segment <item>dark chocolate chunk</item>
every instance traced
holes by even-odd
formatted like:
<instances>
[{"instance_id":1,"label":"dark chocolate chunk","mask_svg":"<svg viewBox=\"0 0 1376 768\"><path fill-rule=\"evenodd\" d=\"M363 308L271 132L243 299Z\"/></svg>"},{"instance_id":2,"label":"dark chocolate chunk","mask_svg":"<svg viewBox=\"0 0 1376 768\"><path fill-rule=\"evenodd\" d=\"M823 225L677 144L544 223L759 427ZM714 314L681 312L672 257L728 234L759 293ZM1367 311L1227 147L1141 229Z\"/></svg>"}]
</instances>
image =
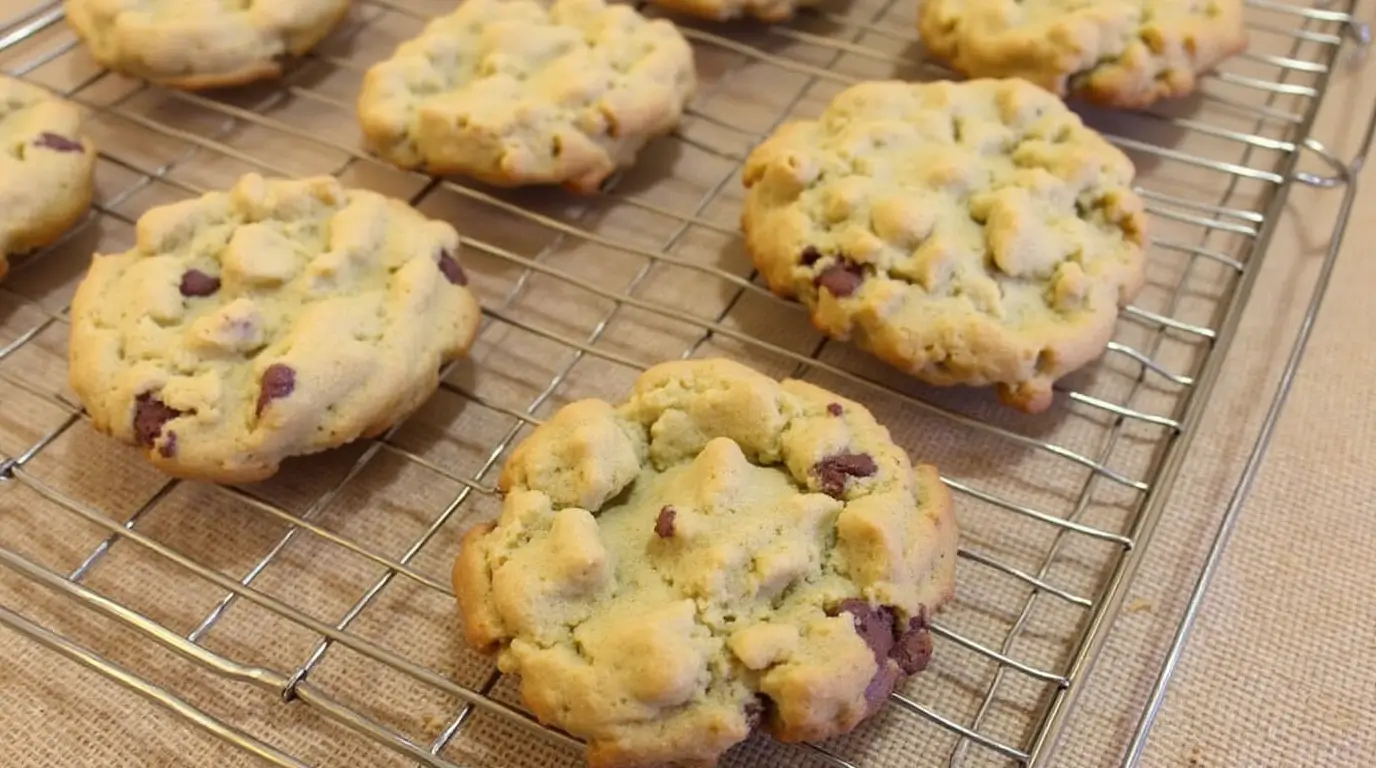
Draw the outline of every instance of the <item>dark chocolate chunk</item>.
<instances>
[{"instance_id":1,"label":"dark chocolate chunk","mask_svg":"<svg viewBox=\"0 0 1376 768\"><path fill-rule=\"evenodd\" d=\"M438 265L440 270L451 284L465 286L469 283L466 274L455 257L446 250L439 254Z\"/></svg>"},{"instance_id":2,"label":"dark chocolate chunk","mask_svg":"<svg viewBox=\"0 0 1376 768\"><path fill-rule=\"evenodd\" d=\"M814 278L814 283L817 287L825 289L838 298L850 296L859 288L864 279L864 272L860 265L842 260L826 268Z\"/></svg>"},{"instance_id":3,"label":"dark chocolate chunk","mask_svg":"<svg viewBox=\"0 0 1376 768\"><path fill-rule=\"evenodd\" d=\"M819 479L822 492L839 499L843 494L849 478L856 477L869 477L877 472L877 465L872 457L866 454L839 454L822 459L812 468L812 472Z\"/></svg>"},{"instance_id":4,"label":"dark chocolate chunk","mask_svg":"<svg viewBox=\"0 0 1376 768\"><path fill-rule=\"evenodd\" d=\"M832 416L841 416L843 412L842 406L838 403L833 402L827 405L827 412Z\"/></svg>"},{"instance_id":5,"label":"dark chocolate chunk","mask_svg":"<svg viewBox=\"0 0 1376 768\"><path fill-rule=\"evenodd\" d=\"M803 249L800 255L800 261L803 266L811 266L817 262L824 255L814 246L809 245Z\"/></svg>"},{"instance_id":6,"label":"dark chocolate chunk","mask_svg":"<svg viewBox=\"0 0 1376 768\"><path fill-rule=\"evenodd\" d=\"M915 674L925 669L930 660L933 650L933 643L928 626L923 615L911 617L907 627L897 639L889 655L906 675Z\"/></svg>"},{"instance_id":7,"label":"dark chocolate chunk","mask_svg":"<svg viewBox=\"0 0 1376 768\"><path fill-rule=\"evenodd\" d=\"M221 280L197 269L192 269L183 274L180 286L180 291L183 296L190 297L202 297L212 295L218 291L221 286Z\"/></svg>"},{"instance_id":8,"label":"dark chocolate chunk","mask_svg":"<svg viewBox=\"0 0 1376 768\"><path fill-rule=\"evenodd\" d=\"M138 443L149 448L154 445L161 433L163 426L168 422L180 416L181 412L168 406L156 398L150 393L145 393L137 396L134 420L134 429Z\"/></svg>"},{"instance_id":9,"label":"dark chocolate chunk","mask_svg":"<svg viewBox=\"0 0 1376 768\"><path fill-rule=\"evenodd\" d=\"M837 606L835 615L842 613L850 614L857 634L871 649L879 666L883 666L895 644L894 631L895 616L892 608L885 606L873 606L864 600L857 598L851 598L843 601Z\"/></svg>"},{"instance_id":10,"label":"dark chocolate chunk","mask_svg":"<svg viewBox=\"0 0 1376 768\"><path fill-rule=\"evenodd\" d=\"M673 536L675 532L675 525L676 511L674 507L670 506L663 506L658 515L654 528L655 534L661 538L669 538Z\"/></svg>"},{"instance_id":11,"label":"dark chocolate chunk","mask_svg":"<svg viewBox=\"0 0 1376 768\"><path fill-rule=\"evenodd\" d=\"M261 388L257 403L256 415L260 415L270 401L286 397L294 393L295 383L295 370L286 365L278 363L270 365L265 371L260 382Z\"/></svg>"},{"instance_id":12,"label":"dark chocolate chunk","mask_svg":"<svg viewBox=\"0 0 1376 768\"><path fill-rule=\"evenodd\" d=\"M864 695L868 704L867 715L872 715L883 706L893 691L899 674L897 667L885 660L880 660L877 672L866 688Z\"/></svg>"},{"instance_id":13,"label":"dark chocolate chunk","mask_svg":"<svg viewBox=\"0 0 1376 768\"><path fill-rule=\"evenodd\" d=\"M177 447L177 436L175 431L169 431L163 440L158 450L161 456L165 458L171 458L176 455Z\"/></svg>"},{"instance_id":14,"label":"dark chocolate chunk","mask_svg":"<svg viewBox=\"0 0 1376 768\"><path fill-rule=\"evenodd\" d=\"M746 719L751 731L757 730L765 720L773 705L772 701L764 693L758 693L745 703L744 712Z\"/></svg>"},{"instance_id":15,"label":"dark chocolate chunk","mask_svg":"<svg viewBox=\"0 0 1376 768\"><path fill-rule=\"evenodd\" d=\"M85 148L83 144L61 135L44 131L34 142L34 146L53 150L58 152L69 153L84 152Z\"/></svg>"}]
</instances>

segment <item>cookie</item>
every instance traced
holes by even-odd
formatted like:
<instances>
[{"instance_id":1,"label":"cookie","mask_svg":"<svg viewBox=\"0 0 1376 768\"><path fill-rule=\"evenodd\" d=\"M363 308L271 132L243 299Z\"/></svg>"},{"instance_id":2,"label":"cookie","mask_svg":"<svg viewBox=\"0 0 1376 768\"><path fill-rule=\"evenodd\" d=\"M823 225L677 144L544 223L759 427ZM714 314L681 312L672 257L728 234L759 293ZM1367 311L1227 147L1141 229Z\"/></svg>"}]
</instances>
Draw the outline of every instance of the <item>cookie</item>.
<instances>
[{"instance_id":1,"label":"cookie","mask_svg":"<svg viewBox=\"0 0 1376 768\"><path fill-rule=\"evenodd\" d=\"M286 457L316 452L384 431L419 407L436 389L441 365L466 353L478 326L479 310L458 260L459 237L449 224L428 220L404 203L369 191L344 189L332 176L295 181L267 180L250 173L230 190L148 210L137 222L137 245L121 255L96 255L74 298L69 349L70 383L98 430L143 449L151 463L172 476L221 482L251 482L271 476Z\"/></svg>"},{"instance_id":2,"label":"cookie","mask_svg":"<svg viewBox=\"0 0 1376 768\"><path fill-rule=\"evenodd\" d=\"M922 0L919 15L920 36L929 53L969 77L1015 77L1027 80L1063 97L1074 94L1107 106L1140 109L1162 98L1183 96L1195 90L1198 76L1247 47L1242 0L953 0Z\"/></svg>"},{"instance_id":3,"label":"cookie","mask_svg":"<svg viewBox=\"0 0 1376 768\"><path fill-rule=\"evenodd\" d=\"M928 618L953 595L957 535L949 493L932 466L914 466L864 407L805 382L774 380L726 359L664 363L642 374L628 402L578 401L559 410L514 450L499 479L505 497L500 519L466 533L452 574L468 644L497 656L501 671L519 676L522 700L539 719L586 740L592 768L714 764L722 753L760 727L780 740L822 739L849 731L879 708L902 677L924 669L932 652Z\"/></svg>"},{"instance_id":4,"label":"cookie","mask_svg":"<svg viewBox=\"0 0 1376 768\"><path fill-rule=\"evenodd\" d=\"M281 76L284 57L303 55L325 37L347 15L350 0L279 0L227 3L220 0L63 0L68 21L99 64L117 72L175 88L193 90L234 86Z\"/></svg>"},{"instance_id":5,"label":"cookie","mask_svg":"<svg viewBox=\"0 0 1376 768\"><path fill-rule=\"evenodd\" d=\"M75 106L51 95L43 89L0 75L0 279L8 272L8 256L23 254L50 244L60 237L86 213L91 202L96 151L92 142L82 134L82 115Z\"/></svg>"},{"instance_id":6,"label":"cookie","mask_svg":"<svg viewBox=\"0 0 1376 768\"><path fill-rule=\"evenodd\" d=\"M782 127L750 153L742 176L747 190L742 222L747 248L766 282L778 295L797 298L808 307L815 327L832 338L851 341L908 374L932 384L997 385L1004 402L1033 413L1050 406L1053 381L1099 357L1111 337L1118 309L1134 297L1144 280L1145 219L1142 200L1131 190L1134 165L1048 92L1021 80L981 80L958 83L868 82L843 90L817 120L795 121Z\"/></svg>"},{"instance_id":7,"label":"cookie","mask_svg":"<svg viewBox=\"0 0 1376 768\"><path fill-rule=\"evenodd\" d=\"M435 174L462 174L499 186L561 184L576 192L591 193L617 169L630 166L647 141L674 129L696 84L692 49L669 21L646 19L628 5L609 5L600 0L557 0L548 8L529 0L466 0L453 13L430 22L420 36L399 46L391 58L369 69L356 106L369 149L404 169L422 169Z\"/></svg>"}]
</instances>

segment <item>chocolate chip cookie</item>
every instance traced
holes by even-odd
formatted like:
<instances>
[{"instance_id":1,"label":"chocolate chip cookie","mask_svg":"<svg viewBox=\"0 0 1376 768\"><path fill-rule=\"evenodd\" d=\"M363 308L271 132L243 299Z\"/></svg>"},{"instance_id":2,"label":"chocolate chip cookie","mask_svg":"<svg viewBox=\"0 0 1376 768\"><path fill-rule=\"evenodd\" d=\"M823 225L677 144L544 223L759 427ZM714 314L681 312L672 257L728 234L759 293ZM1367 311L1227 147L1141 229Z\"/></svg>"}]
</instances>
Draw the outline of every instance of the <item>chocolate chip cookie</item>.
<instances>
[{"instance_id":1,"label":"chocolate chip cookie","mask_svg":"<svg viewBox=\"0 0 1376 768\"><path fill-rule=\"evenodd\" d=\"M369 191L345 189L331 176L294 181L270 180L250 174L228 190L153 209L138 219L136 247L118 255L97 255L73 302L70 345L70 382L98 430L142 448L153 465L174 476L223 482L252 482L272 475L286 457L316 452L379 433L414 411L437 388L440 365L464 354L476 332L480 313L458 258L459 236L449 224L428 220L406 204Z\"/></svg>"},{"instance_id":2,"label":"chocolate chip cookie","mask_svg":"<svg viewBox=\"0 0 1376 768\"><path fill-rule=\"evenodd\" d=\"M67 19L98 63L120 73L177 88L190 90L234 86L280 76L285 56L306 54L347 15L350 0L261 0L257 2L225 2L221 0L64 0Z\"/></svg>"},{"instance_id":3,"label":"chocolate chip cookie","mask_svg":"<svg viewBox=\"0 0 1376 768\"><path fill-rule=\"evenodd\" d=\"M96 150L91 141L83 136L81 113L75 106L51 95L44 89L0 75L0 279L8 272L8 256L26 253L54 242L87 212L91 200Z\"/></svg>"},{"instance_id":4,"label":"chocolate chip cookie","mask_svg":"<svg viewBox=\"0 0 1376 768\"><path fill-rule=\"evenodd\" d=\"M506 493L501 518L467 533L453 573L467 641L482 651L497 652L500 670L520 676L522 699L538 718L586 740L592 767L708 765L758 727L783 740L821 739L849 731L879 708L902 677L924 669L932 652L928 618L953 595L957 535L949 493L931 466L914 466L868 410L801 380L778 382L728 360L699 360L661 364L644 373L623 405L588 399L565 406L521 443L504 466L499 485Z\"/></svg>"},{"instance_id":5,"label":"chocolate chip cookie","mask_svg":"<svg viewBox=\"0 0 1376 768\"><path fill-rule=\"evenodd\" d=\"M1247 47L1242 0L943 0L922 0L919 16L920 35L930 54L970 77L1015 77L1031 81L1063 97L1074 94L1111 107L1142 108L1161 98L1183 96L1195 90L1198 76Z\"/></svg>"},{"instance_id":6,"label":"chocolate chip cookie","mask_svg":"<svg viewBox=\"0 0 1376 768\"><path fill-rule=\"evenodd\" d=\"M646 19L627 4L608 5L601 0L558 0L547 8L531 0L468 0L452 13L432 21L418 37L399 46L392 57L368 70L358 102L358 113L370 150L406 170L420 168L436 174L463 174L496 185L561 184L577 192L593 192L615 170L629 166L646 142L675 128L696 83L692 49L670 21Z\"/></svg>"},{"instance_id":7,"label":"chocolate chip cookie","mask_svg":"<svg viewBox=\"0 0 1376 768\"><path fill-rule=\"evenodd\" d=\"M1053 381L1099 357L1112 335L1118 309L1133 299L1144 279L1145 219L1142 200L1130 188L1136 170L1128 157L1091 130L1054 95L1022 80L979 80L960 83L868 82L843 90L818 119L787 123L751 153L743 173L747 193L742 222L748 250L769 286L780 295L799 298L810 310L814 326L835 339L850 340L908 374L932 384L996 385L1004 402L1033 413L1051 405Z\"/></svg>"}]
</instances>

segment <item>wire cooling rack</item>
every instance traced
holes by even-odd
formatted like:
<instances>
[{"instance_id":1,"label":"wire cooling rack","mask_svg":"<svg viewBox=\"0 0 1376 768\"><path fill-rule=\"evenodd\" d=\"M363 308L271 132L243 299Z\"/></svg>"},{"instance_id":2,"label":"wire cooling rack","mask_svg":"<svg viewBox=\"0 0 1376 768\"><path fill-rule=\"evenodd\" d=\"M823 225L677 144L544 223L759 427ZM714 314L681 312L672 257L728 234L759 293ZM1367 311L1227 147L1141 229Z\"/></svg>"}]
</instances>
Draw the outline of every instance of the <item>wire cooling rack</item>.
<instances>
[{"instance_id":1,"label":"wire cooling rack","mask_svg":"<svg viewBox=\"0 0 1376 768\"><path fill-rule=\"evenodd\" d=\"M854 734L822 744L781 745L756 737L728 755L726 766L1045 765L1157 520L1229 343L1292 181L1348 189L1338 232L1351 206L1350 170L1308 135L1346 39L1366 40L1347 3L1305 6L1248 0L1250 48L1204 80L1200 95L1131 115L1076 108L1138 162L1140 190L1153 217L1148 285L1124 315L1102 362L1063 381L1053 410L1036 418L1005 412L985 392L933 389L907 380L847 346L819 338L799 307L772 297L755 278L737 235L741 158L787 117L814 114L847 83L875 77L940 78L948 73L922 59L911 1L850 0L775 27L679 22L695 46L702 85L682 126L596 196L579 200L553 190L499 191L397 171L362 154L351 108L363 70L452 4L447 0L360 0L347 23L279 82L210 95L170 92L96 68L64 25L61 3L0 2L0 71L52 88L85 107L101 150L94 212L59 244L16 261L0 292L0 623L21 637L113 680L233 747L214 759L225 765L247 753L275 765L579 766L578 744L531 721L509 681L459 643L447 573L462 531L495 513L494 474L509 449L556 407L583 396L620 397L639 370L664 358L734 356L772 374L802 376L867 404L915 458L936 463L955 492L962 532L956 604L937 618L935 662ZM275 480L228 488L167 480L130 451L94 434L64 383L68 301L91 253L127 249L137 217L148 208L225 186L246 171L298 176L326 173L409 200L428 214L454 222L464 236L464 260L486 310L471 358L449 367L441 390L416 416L377 439L290 463ZM1328 163L1330 177L1298 170L1306 151Z\"/></svg>"}]
</instances>

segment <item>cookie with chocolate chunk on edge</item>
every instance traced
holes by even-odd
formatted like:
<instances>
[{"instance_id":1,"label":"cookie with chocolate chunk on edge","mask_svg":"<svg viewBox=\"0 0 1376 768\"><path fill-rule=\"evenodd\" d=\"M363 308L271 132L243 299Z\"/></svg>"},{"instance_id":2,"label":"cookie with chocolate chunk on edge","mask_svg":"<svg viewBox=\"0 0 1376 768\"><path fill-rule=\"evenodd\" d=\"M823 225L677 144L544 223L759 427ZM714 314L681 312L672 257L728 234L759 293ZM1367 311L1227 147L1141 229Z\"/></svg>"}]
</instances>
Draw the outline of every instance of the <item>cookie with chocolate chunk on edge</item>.
<instances>
[{"instance_id":1,"label":"cookie with chocolate chunk on edge","mask_svg":"<svg viewBox=\"0 0 1376 768\"><path fill-rule=\"evenodd\" d=\"M1119 309L1134 298L1145 280L1146 217L1143 203L1132 187L1135 168L1127 156L1087 126L1055 96L1025 81L1011 79L921 83L877 81L858 84L839 93L818 118L787 123L750 153L743 174L746 196L741 222L748 252L772 291L807 305L813 325L833 339L849 341L909 375L933 385L995 386L1003 402L1033 414L1051 406L1054 381L1100 357L1113 334Z\"/></svg>"},{"instance_id":2,"label":"cookie with chocolate chunk on edge","mask_svg":"<svg viewBox=\"0 0 1376 768\"><path fill-rule=\"evenodd\" d=\"M806 382L774 380L738 363L715 358L662 364L645 371L623 404L584 399L562 408L515 448L498 481L505 494L500 519L473 527L464 538L452 573L467 642L476 650L496 654L501 671L519 676L522 700L540 720L586 740L592 768L710 764L758 728L783 741L823 739L848 732L879 709L902 679L925 668L932 653L929 617L953 596L957 535L950 493L930 465L915 466L864 407Z\"/></svg>"},{"instance_id":3,"label":"cookie with chocolate chunk on edge","mask_svg":"<svg viewBox=\"0 0 1376 768\"><path fill-rule=\"evenodd\" d=\"M27 253L54 243L87 213L93 193L93 175L97 155L95 146L82 130L82 115L77 107L37 86L0 75L0 145L15 151L0 153L0 279L7 273L9 257Z\"/></svg>"},{"instance_id":4,"label":"cookie with chocolate chunk on edge","mask_svg":"<svg viewBox=\"0 0 1376 768\"><path fill-rule=\"evenodd\" d=\"M366 190L344 188L334 177L272 181L250 173L231 188L149 210L137 221L137 245L122 254L96 255L73 300L69 352L69 381L98 430L139 448L158 469L177 477L223 482L252 482L272 476L287 457L313 453L378 434L415 411L437 389L440 366L465 354L477 331L481 314L459 261L459 236L450 224L427 219L406 203Z\"/></svg>"}]
</instances>

